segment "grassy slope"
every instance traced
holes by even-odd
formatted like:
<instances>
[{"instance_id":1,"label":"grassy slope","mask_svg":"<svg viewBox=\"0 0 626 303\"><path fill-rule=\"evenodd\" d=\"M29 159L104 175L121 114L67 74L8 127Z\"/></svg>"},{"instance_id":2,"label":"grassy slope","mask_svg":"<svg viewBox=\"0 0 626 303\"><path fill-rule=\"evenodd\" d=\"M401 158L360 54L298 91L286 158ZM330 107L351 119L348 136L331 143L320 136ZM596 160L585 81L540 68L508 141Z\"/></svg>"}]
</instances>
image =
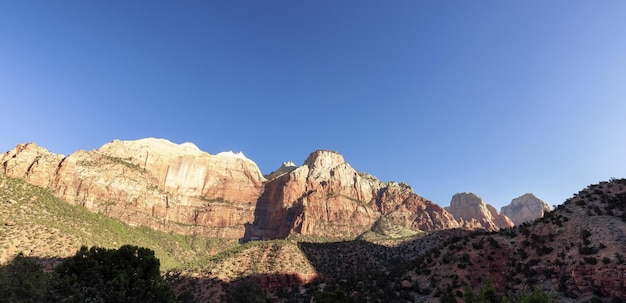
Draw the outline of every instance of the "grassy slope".
<instances>
[{"instance_id":1,"label":"grassy slope","mask_svg":"<svg viewBox=\"0 0 626 303\"><path fill-rule=\"evenodd\" d=\"M48 258L66 257L74 254L82 245L115 248L125 244L136 245L153 249L156 255L161 261L161 268L164 270L176 267L186 267L223 251L239 246L235 240L211 239L196 235L186 236L164 233L144 227L132 227L118 220L94 213L80 206L74 206L57 199L48 190L0 174L0 263L5 263L21 252L28 256Z\"/></svg>"}]
</instances>

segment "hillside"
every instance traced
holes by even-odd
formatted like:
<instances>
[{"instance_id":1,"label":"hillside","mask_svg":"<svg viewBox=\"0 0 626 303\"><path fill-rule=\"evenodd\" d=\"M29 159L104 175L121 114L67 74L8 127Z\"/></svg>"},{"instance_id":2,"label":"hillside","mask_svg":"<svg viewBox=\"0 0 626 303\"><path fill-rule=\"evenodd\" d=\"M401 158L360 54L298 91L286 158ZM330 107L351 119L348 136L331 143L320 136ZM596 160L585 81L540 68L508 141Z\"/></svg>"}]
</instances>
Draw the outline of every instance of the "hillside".
<instances>
[{"instance_id":1,"label":"hillside","mask_svg":"<svg viewBox=\"0 0 626 303\"><path fill-rule=\"evenodd\" d=\"M178 235L159 232L147 227L132 227L118 220L94 213L81 206L73 206L55 197L46 189L29 184L21 180L0 175L0 265L10 261L17 253L22 252L26 256L55 259L71 256L83 245L116 248L126 244L139 245L153 249L160 260L163 268L181 267L239 244L235 240L211 239L197 235Z\"/></svg>"},{"instance_id":2,"label":"hillside","mask_svg":"<svg viewBox=\"0 0 626 303\"><path fill-rule=\"evenodd\" d=\"M473 286L484 285L486 277L490 277L496 287L501 291L512 294L537 287L577 301L593 297L626 299L626 290L625 286L626 266L623 255L626 250L626 212L626 180L621 179L590 186L577 194L541 219L492 234L477 234L469 238L460 239L438 252L427 257L414 268L416 281L423 283L434 278L442 291L448 283L452 286L452 290L459 289L458 281L466 281ZM430 262L440 263L440 266L428 266ZM449 277L458 277L457 283ZM424 270L432 271L424 275Z\"/></svg>"},{"instance_id":3,"label":"hillside","mask_svg":"<svg viewBox=\"0 0 626 303\"><path fill-rule=\"evenodd\" d=\"M47 190L13 178L0 175L0 230L2 234L0 256L4 264L20 252L48 263L48 267L73 253L82 245L94 245L113 248L128 244L152 248L160 260L166 278L179 294L186 294L189 302L228 300L235 293L249 291L254 295L301 302L342 297L350 302L413 301L460 300L466 291L464 283L477 291L492 284L497 291L513 299L537 288L561 301L625 301L626 253L626 180L622 179L590 186L538 220L498 232L470 231L454 229L414 234L388 220L382 220L356 239L333 240L329 238L293 235L283 240L253 241L242 244L232 240L212 239L197 235L185 236L165 233L144 227L132 227L116 220L58 200Z\"/></svg>"}]
</instances>

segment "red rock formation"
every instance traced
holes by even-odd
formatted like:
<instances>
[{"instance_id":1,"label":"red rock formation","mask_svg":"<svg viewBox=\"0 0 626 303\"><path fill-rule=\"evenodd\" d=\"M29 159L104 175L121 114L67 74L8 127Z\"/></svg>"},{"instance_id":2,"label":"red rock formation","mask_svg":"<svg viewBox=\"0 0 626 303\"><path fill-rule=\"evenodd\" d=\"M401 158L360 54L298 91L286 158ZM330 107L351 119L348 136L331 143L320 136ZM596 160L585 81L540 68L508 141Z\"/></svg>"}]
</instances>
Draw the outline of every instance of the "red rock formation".
<instances>
[{"instance_id":1,"label":"red rock formation","mask_svg":"<svg viewBox=\"0 0 626 303\"><path fill-rule=\"evenodd\" d=\"M309 156L302 166L296 168L266 183L265 190L257 206L255 222L248 230L247 239L283 238L293 233L331 237L353 237L367 230L381 215L387 215L405 226L416 229L428 230L459 227L453 217L440 207L416 195L408 186L382 182L371 176L357 171L344 161L341 155L333 151L316 151Z\"/></svg>"},{"instance_id":2,"label":"red rock formation","mask_svg":"<svg viewBox=\"0 0 626 303\"><path fill-rule=\"evenodd\" d=\"M10 151L2 159L4 174L13 177L22 178L34 184L51 188L61 199L122 220L132 225L145 225L162 230L183 233L200 232L213 237L240 238L244 233L244 224L252 222L255 204L263 188L264 179L255 163L247 159L242 154L226 153L211 155L188 143L179 145L161 139L143 139L135 141L113 141L94 151L78 151L67 157L53 154L33 144L21 145Z\"/></svg>"},{"instance_id":3,"label":"red rock formation","mask_svg":"<svg viewBox=\"0 0 626 303\"><path fill-rule=\"evenodd\" d=\"M453 217L442 208L417 195L405 184L381 182L372 176L356 171L338 153L331 151L318 151L311 154L302 166L284 165L267 180L262 176L256 164L242 155L229 152L212 155L201 151L191 143L175 144L165 140L151 138L133 141L113 141L94 151L78 151L66 157L52 153L34 144L20 145L2 157L3 171L8 176L22 178L34 184L50 188L63 200L124 221L132 225L146 225L160 230L181 233L201 233L214 237L237 238L283 238L294 233L340 238L354 237L369 229L382 215L407 228L429 230L460 227Z\"/></svg>"}]
</instances>

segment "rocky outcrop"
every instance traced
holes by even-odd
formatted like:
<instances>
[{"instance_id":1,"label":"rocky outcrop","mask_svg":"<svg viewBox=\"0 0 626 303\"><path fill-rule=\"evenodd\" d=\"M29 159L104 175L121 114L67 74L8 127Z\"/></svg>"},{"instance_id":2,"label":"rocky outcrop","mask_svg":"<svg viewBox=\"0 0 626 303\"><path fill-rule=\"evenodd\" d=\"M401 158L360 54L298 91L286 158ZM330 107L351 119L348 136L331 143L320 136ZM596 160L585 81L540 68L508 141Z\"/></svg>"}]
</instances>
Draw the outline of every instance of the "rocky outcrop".
<instances>
[{"instance_id":1,"label":"rocky outcrop","mask_svg":"<svg viewBox=\"0 0 626 303\"><path fill-rule=\"evenodd\" d=\"M33 143L26 144L19 144L13 149L4 154L0 159L2 166L2 173L11 177L23 179L32 184L48 188L55 177L60 165L64 159L64 155L51 153L50 151Z\"/></svg>"},{"instance_id":2,"label":"rocky outcrop","mask_svg":"<svg viewBox=\"0 0 626 303\"><path fill-rule=\"evenodd\" d=\"M507 228L514 226L513 222L506 216L498 213L494 207L484 201L479 197L472 193L458 193L453 196L449 207L445 207L464 227L474 229L478 228L490 231L496 231L500 229Z\"/></svg>"},{"instance_id":3,"label":"rocky outcrop","mask_svg":"<svg viewBox=\"0 0 626 303\"><path fill-rule=\"evenodd\" d=\"M388 183L382 182L372 176L357 171L349 165L338 152L321 150L310 154L304 164L267 182L263 194L259 200L255 214L255 223L249 227L246 235L247 239L260 239L283 238L293 233L332 237L353 237L369 229L372 224L382 216L387 216L407 227L425 230L452 228L460 226L452 216L440 207L417 195L406 184Z\"/></svg>"},{"instance_id":4,"label":"rocky outcrop","mask_svg":"<svg viewBox=\"0 0 626 303\"><path fill-rule=\"evenodd\" d=\"M512 200L510 204L501 208L501 214L505 215L511 219L515 225L519 225L525 222L531 221L543 217L545 213L551 211L550 207L547 203L533 195L532 193L528 193Z\"/></svg>"},{"instance_id":5,"label":"rocky outcrop","mask_svg":"<svg viewBox=\"0 0 626 303\"><path fill-rule=\"evenodd\" d=\"M50 188L60 198L72 204L81 205L95 211L124 221L132 225L144 225L162 230L183 233L202 233L213 237L239 238L243 236L245 224L253 221L255 203L263 188L264 179L255 163L247 159L243 155L229 152L213 155L201 151L191 143L175 144L166 140L149 138L135 141L113 141L94 151L78 151L66 157L54 154L34 144L19 145L2 157L3 172L9 176L24 179L31 183Z\"/></svg>"}]
</instances>

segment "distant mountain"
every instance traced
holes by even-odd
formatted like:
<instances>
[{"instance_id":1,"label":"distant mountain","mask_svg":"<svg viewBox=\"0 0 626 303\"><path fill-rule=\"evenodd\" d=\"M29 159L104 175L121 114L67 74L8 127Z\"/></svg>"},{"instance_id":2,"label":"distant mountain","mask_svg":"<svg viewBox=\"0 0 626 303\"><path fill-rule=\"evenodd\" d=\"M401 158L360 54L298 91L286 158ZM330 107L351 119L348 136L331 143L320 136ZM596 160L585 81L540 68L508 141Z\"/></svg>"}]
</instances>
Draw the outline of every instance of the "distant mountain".
<instances>
[{"instance_id":1,"label":"distant mountain","mask_svg":"<svg viewBox=\"0 0 626 303\"><path fill-rule=\"evenodd\" d=\"M543 217L545 213L551 211L551 207L547 203L533 195L532 193L528 193L512 200L510 204L501 208L501 214L505 215L511 219L515 225L517 225Z\"/></svg>"},{"instance_id":2,"label":"distant mountain","mask_svg":"<svg viewBox=\"0 0 626 303\"><path fill-rule=\"evenodd\" d=\"M514 223L506 216L498 213L496 209L492 206L473 193L458 193L453 196L449 207L445 207L461 224L464 227L472 229L484 229L488 231L496 231L500 229L513 227Z\"/></svg>"}]
</instances>

